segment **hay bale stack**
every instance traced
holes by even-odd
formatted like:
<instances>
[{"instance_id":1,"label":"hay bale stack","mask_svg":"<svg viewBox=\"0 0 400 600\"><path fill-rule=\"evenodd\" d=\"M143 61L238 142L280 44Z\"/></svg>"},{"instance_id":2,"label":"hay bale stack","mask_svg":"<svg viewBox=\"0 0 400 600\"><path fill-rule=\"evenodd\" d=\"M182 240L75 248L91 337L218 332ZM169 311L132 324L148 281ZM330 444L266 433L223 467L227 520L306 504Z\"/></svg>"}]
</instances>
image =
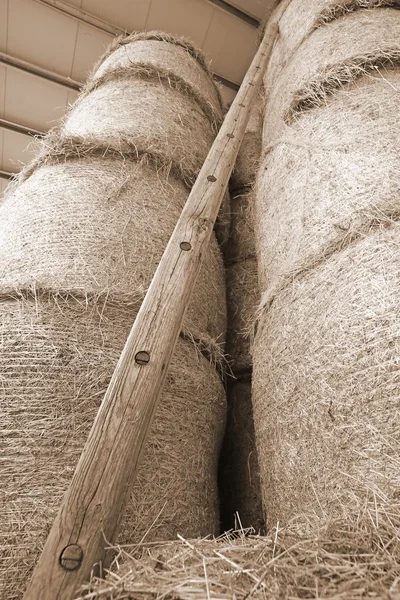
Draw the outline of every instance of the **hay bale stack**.
<instances>
[{"instance_id":1,"label":"hay bale stack","mask_svg":"<svg viewBox=\"0 0 400 600\"><path fill-rule=\"evenodd\" d=\"M187 171L193 176L191 158L175 161L174 149L165 144L166 154L152 152L158 138L165 137L175 128L163 112L164 133L157 122L146 138L139 112L124 142L123 120L118 121L118 102L111 109L121 129L110 127L105 136L92 132L68 133L68 123L92 95L103 88L101 84L85 95L71 111L66 124L45 138L39 156L25 170L0 207L2 227L0 242L1 409L5 425L0 442L4 468L0 476L0 521L4 561L0 567L1 597L8 600L20 598L81 452L96 413L147 288L188 195ZM189 537L219 533L217 465L225 419L225 393L218 370L224 347L226 320L223 261L214 235L206 254L191 306L188 310L130 505L122 525L120 542L175 538L178 532ZM213 124L208 115L204 131L182 130L181 144L186 148L211 144ZM155 94L175 102L175 114L186 110L187 90L164 88L162 79ZM133 90L142 90L143 79L136 74L125 79ZM97 112L88 110L85 120L96 123ZM181 60L199 61L185 51ZM203 120L200 108L191 108ZM118 95L117 79L112 103ZM141 108L148 115L148 105Z\"/></svg>"},{"instance_id":2,"label":"hay bale stack","mask_svg":"<svg viewBox=\"0 0 400 600\"><path fill-rule=\"evenodd\" d=\"M400 74L396 67L399 56L400 13L382 3L369 3L377 7L366 11L364 2L335 6L330 2L316 6L314 16L305 15L304 29L308 34L289 61L282 41L275 49L271 63L282 67L266 76L276 80L267 105L263 136L263 159L258 176L255 209L260 282L263 294L254 349L253 399L265 511L269 524L294 522L298 530L309 535L333 520L349 525L373 498L377 510L396 504L400 481L394 467L399 458L399 436L394 414L400 383L395 373L399 344L399 246L398 229L400 177L398 143L400 128L395 114L399 96Z\"/></svg>"}]
</instances>

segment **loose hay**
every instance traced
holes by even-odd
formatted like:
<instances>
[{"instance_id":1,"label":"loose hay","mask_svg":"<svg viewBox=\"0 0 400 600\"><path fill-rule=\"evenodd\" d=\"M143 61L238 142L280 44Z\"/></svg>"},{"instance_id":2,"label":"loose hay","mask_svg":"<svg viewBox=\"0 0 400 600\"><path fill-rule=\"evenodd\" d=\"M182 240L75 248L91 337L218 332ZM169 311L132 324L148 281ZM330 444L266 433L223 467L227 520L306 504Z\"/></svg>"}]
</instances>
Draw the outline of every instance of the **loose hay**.
<instances>
[{"instance_id":1,"label":"loose hay","mask_svg":"<svg viewBox=\"0 0 400 600\"><path fill-rule=\"evenodd\" d=\"M2 558L0 564L0 597L11 600L20 598L70 480L97 411L136 314L138 305L118 304L55 294L2 296L0 304L0 346L2 435L0 441L2 464L0 476L0 544ZM223 386L214 368L196 350L192 343L180 340L177 346L161 400L119 539L123 542L174 538L178 532L186 536L201 536L218 532L217 459L224 426L225 404Z\"/></svg>"},{"instance_id":2,"label":"loose hay","mask_svg":"<svg viewBox=\"0 0 400 600\"><path fill-rule=\"evenodd\" d=\"M136 162L89 156L59 164L43 166L6 198L0 208L1 233L0 240L0 290L36 287L79 294L91 294L129 300L142 300L187 198L187 189L180 181L172 177L163 177L143 161ZM184 326L195 338L223 343L226 329L224 275L221 255L214 236L206 255Z\"/></svg>"},{"instance_id":3,"label":"loose hay","mask_svg":"<svg viewBox=\"0 0 400 600\"><path fill-rule=\"evenodd\" d=\"M261 286L273 295L275 288L298 271L322 260L352 237L362 234L371 222L390 220L399 212L400 175L398 141L400 137L398 110L400 95L400 71L379 71L373 76L365 76L336 93L325 106L300 114L292 125L286 129L282 136L268 147L259 174L256 198L258 252Z\"/></svg>"},{"instance_id":4,"label":"loose hay","mask_svg":"<svg viewBox=\"0 0 400 600\"><path fill-rule=\"evenodd\" d=\"M346 523L353 522L365 504L366 494L375 500L378 512L382 504L396 506L400 492L399 462L400 432L397 413L400 385L399 357L400 353L400 262L399 225L375 225L376 231L336 253L318 266L298 277L276 296L271 306L261 316L253 349L254 368L253 399L264 503L270 527L278 521L283 525L295 519L300 530L312 532L331 520L339 519Z\"/></svg>"},{"instance_id":5,"label":"loose hay","mask_svg":"<svg viewBox=\"0 0 400 600\"><path fill-rule=\"evenodd\" d=\"M400 523L399 505L391 506L389 512L382 508L377 523L374 503L369 503L356 522L345 527L339 522L332 522L314 538L299 537L294 529L272 530L268 537L255 536L251 531L232 532L218 539L182 540L165 544L121 548L106 581L93 578L77 600L127 600L135 598L194 600L206 598L224 600L253 598L257 600L294 600L322 598L329 600L359 600L367 598L398 599L400 592L400 580L398 527Z\"/></svg>"}]
</instances>

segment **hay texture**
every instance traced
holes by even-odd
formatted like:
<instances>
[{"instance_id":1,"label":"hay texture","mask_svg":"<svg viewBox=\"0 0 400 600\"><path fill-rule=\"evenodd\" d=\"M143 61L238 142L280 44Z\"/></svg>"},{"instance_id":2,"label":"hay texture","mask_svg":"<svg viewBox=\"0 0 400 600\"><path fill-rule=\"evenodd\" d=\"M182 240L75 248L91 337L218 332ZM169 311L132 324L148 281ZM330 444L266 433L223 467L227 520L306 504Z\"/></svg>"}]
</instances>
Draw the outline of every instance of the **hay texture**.
<instances>
[{"instance_id":1,"label":"hay texture","mask_svg":"<svg viewBox=\"0 0 400 600\"><path fill-rule=\"evenodd\" d=\"M255 181L261 155L263 115L265 100L264 94L261 91L253 102L250 114L249 119L230 182L230 189L233 194L245 188L253 185Z\"/></svg>"},{"instance_id":2,"label":"hay texture","mask_svg":"<svg viewBox=\"0 0 400 600\"><path fill-rule=\"evenodd\" d=\"M252 329L260 298L257 274L257 261L253 258L228 266L226 272L228 319L228 325L226 351L230 366L234 374L239 375L244 372L251 370L252 361L251 354Z\"/></svg>"},{"instance_id":3,"label":"hay texture","mask_svg":"<svg viewBox=\"0 0 400 600\"><path fill-rule=\"evenodd\" d=\"M258 533L264 532L265 526L262 504L258 458L255 441L254 426L251 397L251 375L246 379L228 382L228 413L226 433L221 456L220 485L222 504L224 508L222 526L225 531L234 527L251 528Z\"/></svg>"},{"instance_id":4,"label":"hay texture","mask_svg":"<svg viewBox=\"0 0 400 600\"><path fill-rule=\"evenodd\" d=\"M253 350L253 405L265 514L268 526L291 524L301 533L312 536L333 521L347 525L357 520L369 502L375 502L377 531L381 512L397 506L400 482L396 465L400 457L399 432L395 416L399 395L398 361L400 337L399 305L399 196L398 107L400 78L396 65L399 50L400 12L379 2L368 10L356 2L326 13L316 2L315 25L277 77L266 110L263 135L263 161L258 175L255 208L256 237L262 298ZM284 60L282 48L274 48L275 61Z\"/></svg>"},{"instance_id":5,"label":"hay texture","mask_svg":"<svg viewBox=\"0 0 400 600\"><path fill-rule=\"evenodd\" d=\"M0 347L2 435L0 443L2 459L0 490L0 527L1 531L0 594L2 599L19 599L55 516L62 496L66 490L99 406L137 311L136 305L110 303L55 294L20 295L12 297L2 296L0 304L1 343ZM178 532L193 536L218 533L217 457L224 427L225 409L224 388L215 370L190 342L181 340L177 346L164 390L121 532L122 542L174 538Z\"/></svg>"},{"instance_id":6,"label":"hay texture","mask_svg":"<svg viewBox=\"0 0 400 600\"><path fill-rule=\"evenodd\" d=\"M138 156L149 155L158 165L167 166L169 170L178 174L189 188L193 185L211 146L222 119L222 105L219 91L211 76L203 56L186 40L158 32L143 32L118 39L106 53L86 85L85 89L66 117L60 133L63 138L74 137L88 145ZM218 239L222 245L227 241L230 219L229 197L222 204L216 227Z\"/></svg>"},{"instance_id":7,"label":"hay texture","mask_svg":"<svg viewBox=\"0 0 400 600\"><path fill-rule=\"evenodd\" d=\"M279 22L279 33L264 80L266 89L270 91L276 80L285 68L296 51L312 32L330 22L341 18L351 12L380 8L400 8L400 0L312 0L291 0Z\"/></svg>"},{"instance_id":8,"label":"hay texture","mask_svg":"<svg viewBox=\"0 0 400 600\"><path fill-rule=\"evenodd\" d=\"M399 213L398 197L400 188L399 152L400 126L398 115L400 92L400 71L381 70L372 75L364 76L338 91L325 106L302 112L277 143L268 149L259 174L257 194L257 232L260 280L262 288L273 294L274 290L299 271L319 262L353 238L362 235L371 221L389 219Z\"/></svg>"},{"instance_id":9,"label":"hay texture","mask_svg":"<svg viewBox=\"0 0 400 600\"><path fill-rule=\"evenodd\" d=\"M5 199L0 208L2 231L0 238L0 287L3 291L34 287L68 292L81 295L88 294L140 301L142 300L187 198L188 191L181 181L171 176L164 177L143 160L137 161L87 156L55 164L46 165L37 170ZM198 279L195 293L186 317L184 328L197 339L208 340L223 344L226 320L223 260L213 235Z\"/></svg>"},{"instance_id":10,"label":"hay texture","mask_svg":"<svg viewBox=\"0 0 400 600\"><path fill-rule=\"evenodd\" d=\"M264 142L268 139L270 143L275 142L274 138L282 134L285 124L290 124L299 112L313 106L323 105L332 93L343 85L350 83L365 73L372 73L382 66L390 67L399 63L400 55L400 12L392 8L376 8L372 10L362 9L348 13L316 29L301 45L274 83L273 89L270 90L267 112L269 116L264 122Z\"/></svg>"},{"instance_id":11,"label":"hay texture","mask_svg":"<svg viewBox=\"0 0 400 600\"><path fill-rule=\"evenodd\" d=\"M346 522L356 519L367 498L373 499L379 509L382 503L397 503L400 492L399 470L400 434L397 415L400 388L399 369L400 335L399 303L400 299L400 257L399 226L394 224L364 237L298 278L276 297L272 305L261 317L254 350L253 401L265 506L270 526L278 521L283 524L296 520L300 529L315 531L319 524L338 518Z\"/></svg>"},{"instance_id":12,"label":"hay texture","mask_svg":"<svg viewBox=\"0 0 400 600\"><path fill-rule=\"evenodd\" d=\"M121 548L107 580L94 579L79 596L79 600L126 600L136 598L195 600L206 598L224 600L253 598L257 600L294 600L323 598L329 600L359 600L367 598L397 599L400 593L399 576L399 544L397 533L400 522L398 505L390 507L390 512L380 511L378 525L375 507L371 502L357 521L345 528L339 523L332 523L314 538L301 537L291 528L272 530L267 537L256 536L250 531L232 532L218 539L182 540L159 545Z\"/></svg>"}]
</instances>

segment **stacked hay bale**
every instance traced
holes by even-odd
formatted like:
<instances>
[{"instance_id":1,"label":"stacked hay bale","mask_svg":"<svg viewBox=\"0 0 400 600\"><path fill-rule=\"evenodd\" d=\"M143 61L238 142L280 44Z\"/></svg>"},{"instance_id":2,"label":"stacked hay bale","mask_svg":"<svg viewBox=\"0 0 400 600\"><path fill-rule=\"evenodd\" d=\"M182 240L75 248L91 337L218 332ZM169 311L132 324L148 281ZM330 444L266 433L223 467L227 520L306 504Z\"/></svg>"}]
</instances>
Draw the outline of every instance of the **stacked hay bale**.
<instances>
[{"instance_id":1,"label":"stacked hay bale","mask_svg":"<svg viewBox=\"0 0 400 600\"><path fill-rule=\"evenodd\" d=\"M400 14L394 7L395 2L353 1L346 2L293 0L280 24L281 38L276 45L265 81L269 95L263 133L263 158L258 177L256 204L256 224L260 279L263 295L253 352L254 362L253 399L264 503L269 524L296 522L300 531L311 532L334 519L344 521L344 529L364 511L374 511L373 521L379 531L383 515L398 503L400 442L397 412L400 384L398 368L400 329L398 306L400 298L399 196L400 174L398 105L400 88Z\"/></svg>"},{"instance_id":2,"label":"stacked hay bale","mask_svg":"<svg viewBox=\"0 0 400 600\"><path fill-rule=\"evenodd\" d=\"M259 301L259 291L254 236L253 212L254 198L253 186L258 168L261 150L262 118L264 99L260 94L252 110L230 184L232 214L230 238L225 252L227 287L228 319L227 342L227 352L233 377L228 381L228 421L221 468L221 488L226 516L226 529L236 526L251 527L258 531L263 530L264 526L261 499L257 453L255 445L254 428L251 399L251 383L252 365L250 336L255 314ZM240 523L234 523L234 514L239 513Z\"/></svg>"},{"instance_id":3,"label":"stacked hay bale","mask_svg":"<svg viewBox=\"0 0 400 600\"><path fill-rule=\"evenodd\" d=\"M45 139L37 159L24 172L1 206L0 260L2 467L0 486L0 519L2 556L0 594L5 600L20 598L75 467L97 411L146 290L213 139L221 112L220 97L202 58L188 42L152 33L131 36L118 41L108 53L60 128ZM190 538L219 532L217 481L217 462L225 420L225 392L217 368L223 352L226 323L224 273L220 250L213 236L187 313L128 510L123 520L120 539L123 543L176 538L177 532Z\"/></svg>"}]
</instances>

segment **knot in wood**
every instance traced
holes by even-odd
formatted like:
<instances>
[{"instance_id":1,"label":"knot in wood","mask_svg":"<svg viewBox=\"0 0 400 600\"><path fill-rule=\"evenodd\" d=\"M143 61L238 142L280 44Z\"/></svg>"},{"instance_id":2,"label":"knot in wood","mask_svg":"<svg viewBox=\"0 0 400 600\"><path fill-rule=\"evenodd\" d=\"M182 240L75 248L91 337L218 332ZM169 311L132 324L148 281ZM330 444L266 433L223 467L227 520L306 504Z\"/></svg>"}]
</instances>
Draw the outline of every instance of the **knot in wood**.
<instances>
[{"instance_id":1,"label":"knot in wood","mask_svg":"<svg viewBox=\"0 0 400 600\"><path fill-rule=\"evenodd\" d=\"M208 181L213 182L217 181L216 177L213 175L209 175L207 178Z\"/></svg>"},{"instance_id":2,"label":"knot in wood","mask_svg":"<svg viewBox=\"0 0 400 600\"><path fill-rule=\"evenodd\" d=\"M184 241L180 243L180 247L183 251L187 251L191 250L191 244L188 242Z\"/></svg>"},{"instance_id":3,"label":"knot in wood","mask_svg":"<svg viewBox=\"0 0 400 600\"><path fill-rule=\"evenodd\" d=\"M65 547L60 556L60 563L63 568L69 571L72 571L80 567L83 557L83 551L80 545L72 544Z\"/></svg>"},{"instance_id":4,"label":"knot in wood","mask_svg":"<svg viewBox=\"0 0 400 600\"><path fill-rule=\"evenodd\" d=\"M228 133L227 135L228 139L229 137L230 139L235 137L234 134L230 133Z\"/></svg>"},{"instance_id":5,"label":"knot in wood","mask_svg":"<svg viewBox=\"0 0 400 600\"><path fill-rule=\"evenodd\" d=\"M145 365L149 363L150 359L150 354L146 351L139 351L135 356L135 362L140 365Z\"/></svg>"}]
</instances>

